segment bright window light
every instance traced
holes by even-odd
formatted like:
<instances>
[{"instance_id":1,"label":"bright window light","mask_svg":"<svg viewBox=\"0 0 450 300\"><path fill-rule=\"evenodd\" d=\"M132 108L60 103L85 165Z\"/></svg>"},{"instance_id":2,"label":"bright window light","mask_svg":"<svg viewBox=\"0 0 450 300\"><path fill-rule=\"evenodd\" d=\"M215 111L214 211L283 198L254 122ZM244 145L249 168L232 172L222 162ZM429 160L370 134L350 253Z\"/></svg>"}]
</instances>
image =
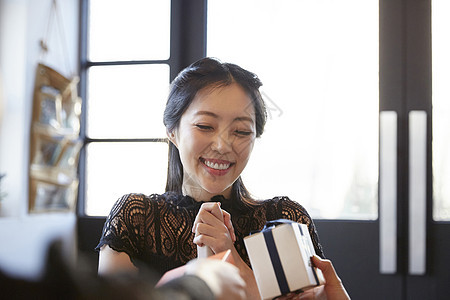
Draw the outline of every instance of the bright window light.
<instances>
[{"instance_id":1,"label":"bright window light","mask_svg":"<svg viewBox=\"0 0 450 300\"><path fill-rule=\"evenodd\" d=\"M378 115L379 109L378 62L378 20L379 16L378 1L344 0L340 1L320 0L253 0L249 1L233 0L224 1L210 0L208 4L208 43L207 54L228 62L235 63L258 74L264 85L262 89L269 109L269 118L266 130L257 144L243 178L250 191L258 198L265 199L280 195L286 195L306 207L314 218L359 219L376 219L378 211Z\"/></svg>"},{"instance_id":2,"label":"bright window light","mask_svg":"<svg viewBox=\"0 0 450 300\"><path fill-rule=\"evenodd\" d=\"M450 79L450 59L449 55L450 51L450 20L448 16L450 15L450 2L446 0L432 0L432 72L433 84L432 88L433 120L433 145L432 149L433 165L433 219L437 221L450 221L450 130L450 89L449 85Z\"/></svg>"}]
</instances>

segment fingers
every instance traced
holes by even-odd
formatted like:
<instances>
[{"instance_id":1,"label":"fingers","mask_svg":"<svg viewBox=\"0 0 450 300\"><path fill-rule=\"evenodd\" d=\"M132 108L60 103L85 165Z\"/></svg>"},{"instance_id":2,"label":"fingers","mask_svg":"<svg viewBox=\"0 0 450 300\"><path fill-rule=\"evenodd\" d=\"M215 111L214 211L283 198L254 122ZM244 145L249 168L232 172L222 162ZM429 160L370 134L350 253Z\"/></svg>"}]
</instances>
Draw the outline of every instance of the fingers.
<instances>
[{"instance_id":1,"label":"fingers","mask_svg":"<svg viewBox=\"0 0 450 300\"><path fill-rule=\"evenodd\" d=\"M337 275L331 261L329 260L322 259L316 255L312 256L312 261L315 266L321 270L328 285L329 284L341 284L341 280L340 279Z\"/></svg>"},{"instance_id":2,"label":"fingers","mask_svg":"<svg viewBox=\"0 0 450 300\"><path fill-rule=\"evenodd\" d=\"M217 226L224 225L223 219L222 212L220 208L220 205L216 203L207 203L203 204L198 213L195 220L192 228L192 232L196 232L198 224L202 223L211 225L212 226ZM213 214L213 210L214 212L216 215ZM220 212L216 211L219 210ZM220 218L216 217L219 216Z\"/></svg>"},{"instance_id":3,"label":"fingers","mask_svg":"<svg viewBox=\"0 0 450 300\"><path fill-rule=\"evenodd\" d=\"M331 261L322 259L316 256L313 256L311 262L318 268L322 271L324 277L326 282L324 286L324 291L326 295L327 299L338 300L349 300L350 298L346 290L336 272Z\"/></svg>"},{"instance_id":4,"label":"fingers","mask_svg":"<svg viewBox=\"0 0 450 300\"><path fill-rule=\"evenodd\" d=\"M220 203L214 202L209 202L202 204L202 205L194 221L193 227L192 228L192 232L195 232L197 224L201 222L205 222L207 220L204 218L208 218L210 214L211 215L221 222L223 222L223 218L222 213L220 207ZM214 210L214 215L213 213Z\"/></svg>"},{"instance_id":5,"label":"fingers","mask_svg":"<svg viewBox=\"0 0 450 300\"><path fill-rule=\"evenodd\" d=\"M217 226L221 223L225 224L230 234L232 241L235 242L236 238L233 226L231 220L231 215L220 207L220 202L207 202L202 205L196 217L192 228L192 232L196 232L196 229L199 223L204 223L209 224L213 226ZM210 217L214 215L215 219ZM217 219L220 223L216 221Z\"/></svg>"},{"instance_id":6,"label":"fingers","mask_svg":"<svg viewBox=\"0 0 450 300\"><path fill-rule=\"evenodd\" d=\"M279 300L293 300L300 299L300 295L304 294L304 291L302 294L294 293L290 293L286 295L278 297L278 298L275 299ZM307 299L309 298L304 298Z\"/></svg>"},{"instance_id":7,"label":"fingers","mask_svg":"<svg viewBox=\"0 0 450 300\"><path fill-rule=\"evenodd\" d=\"M223 215L224 219L224 223L226 227L227 227L230 234L233 242L237 241L236 240L236 236L235 234L233 225L231 221L231 216L229 213L224 210L222 210Z\"/></svg>"},{"instance_id":8,"label":"fingers","mask_svg":"<svg viewBox=\"0 0 450 300\"><path fill-rule=\"evenodd\" d=\"M229 249L233 246L233 242L231 238L230 234L226 226L222 223L217 226L212 226L208 224L203 223L199 223L196 228L195 236L193 242L199 246L203 246L205 245L211 248L214 253L218 253L227 249Z\"/></svg>"},{"instance_id":9,"label":"fingers","mask_svg":"<svg viewBox=\"0 0 450 300\"><path fill-rule=\"evenodd\" d=\"M210 213L223 223L224 219L222 211L220 202L216 202L218 203L211 203L213 204L211 208ZM207 211L209 211L208 209L210 205L206 205L204 204L205 208L203 208Z\"/></svg>"},{"instance_id":10,"label":"fingers","mask_svg":"<svg viewBox=\"0 0 450 300\"><path fill-rule=\"evenodd\" d=\"M231 217L229 213L221 209L220 203L209 202L202 205L197 215L192 229L195 234L193 242L200 247L206 246L210 248L215 254L225 250L232 248L236 238L231 220Z\"/></svg>"},{"instance_id":11,"label":"fingers","mask_svg":"<svg viewBox=\"0 0 450 300\"><path fill-rule=\"evenodd\" d=\"M212 236L200 235L202 234L198 235L194 238L193 243L201 247L204 247L202 246L213 244L215 240Z\"/></svg>"}]
</instances>

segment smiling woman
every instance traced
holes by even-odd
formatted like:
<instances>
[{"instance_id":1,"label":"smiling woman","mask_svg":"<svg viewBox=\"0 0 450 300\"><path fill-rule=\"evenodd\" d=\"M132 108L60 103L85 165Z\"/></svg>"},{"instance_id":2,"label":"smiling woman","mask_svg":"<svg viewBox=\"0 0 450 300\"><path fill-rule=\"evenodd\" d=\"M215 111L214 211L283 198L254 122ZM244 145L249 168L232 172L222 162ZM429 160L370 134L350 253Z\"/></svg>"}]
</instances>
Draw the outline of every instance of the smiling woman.
<instances>
[{"instance_id":1,"label":"smiling woman","mask_svg":"<svg viewBox=\"0 0 450 300\"><path fill-rule=\"evenodd\" d=\"M235 263L247 285L247 299L259 299L259 294L243 240L253 231L260 231L268 220L287 219L307 225L317 254L323 257L323 252L312 220L305 209L299 204L286 197L277 197L262 201L254 200L245 187L240 176L248 162L256 139L263 133L266 120L266 109L259 90L261 83L256 75L235 65L208 58L204 58L183 70L172 83L164 115L164 122L169 140L169 162L165 194L155 194L148 196L137 194L126 195L117 201L106 221L98 248L100 252L99 273L108 274L120 271L132 271L144 267L149 267L161 273L182 265L197 257L197 247L207 246L216 254L230 249Z\"/></svg>"},{"instance_id":2,"label":"smiling woman","mask_svg":"<svg viewBox=\"0 0 450 300\"><path fill-rule=\"evenodd\" d=\"M178 149L181 154L181 162L184 168L183 193L192 195L196 200L207 201L218 193L229 199L231 195L232 185L238 178L248 162L254 143L256 134L255 129L255 114L251 100L245 91L236 82L227 86L215 88L215 87L200 91L183 115L180 121L180 125L169 134L170 140Z\"/></svg>"}]
</instances>

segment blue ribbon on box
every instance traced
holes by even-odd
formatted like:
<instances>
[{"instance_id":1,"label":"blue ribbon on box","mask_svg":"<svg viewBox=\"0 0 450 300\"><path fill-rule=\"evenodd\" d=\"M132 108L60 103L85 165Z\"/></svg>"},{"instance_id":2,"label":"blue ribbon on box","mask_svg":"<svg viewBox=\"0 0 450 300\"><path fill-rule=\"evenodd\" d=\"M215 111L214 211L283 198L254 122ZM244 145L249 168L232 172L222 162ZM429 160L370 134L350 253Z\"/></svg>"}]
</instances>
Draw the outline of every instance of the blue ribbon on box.
<instances>
[{"instance_id":1,"label":"blue ribbon on box","mask_svg":"<svg viewBox=\"0 0 450 300\"><path fill-rule=\"evenodd\" d=\"M301 227L298 223L291 220L283 219L278 219L276 220L268 221L260 232L263 234L269 254L274 271L281 294L284 295L291 292L289 288L284 270L282 266L280 258L275 243L273 236L272 229L278 225L285 224L290 224L294 223L298 225L301 235L305 235L304 234ZM313 267L314 278L315 277L317 284L319 284L316 272ZM250 234L256 233L255 231Z\"/></svg>"},{"instance_id":2,"label":"blue ribbon on box","mask_svg":"<svg viewBox=\"0 0 450 300\"><path fill-rule=\"evenodd\" d=\"M286 294L290 291L284 271L281 262L274 240L273 235L271 229L264 231L263 230L263 234L270 257L272 264L277 280L281 294Z\"/></svg>"}]
</instances>

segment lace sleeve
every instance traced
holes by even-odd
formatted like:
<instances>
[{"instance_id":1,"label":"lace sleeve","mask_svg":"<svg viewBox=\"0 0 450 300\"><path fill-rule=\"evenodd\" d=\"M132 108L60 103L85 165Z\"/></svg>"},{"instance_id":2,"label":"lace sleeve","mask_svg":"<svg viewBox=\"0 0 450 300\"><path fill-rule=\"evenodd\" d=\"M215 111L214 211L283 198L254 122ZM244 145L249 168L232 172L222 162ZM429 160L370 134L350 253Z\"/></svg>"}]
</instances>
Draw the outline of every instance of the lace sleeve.
<instances>
[{"instance_id":1,"label":"lace sleeve","mask_svg":"<svg viewBox=\"0 0 450 300\"><path fill-rule=\"evenodd\" d=\"M307 224L309 231L315 250L316 254L324 259L323 249L320 243L318 235L313 221L304 207L297 202L293 201L286 197L282 197L280 201L281 218L292 220L302 224Z\"/></svg>"},{"instance_id":2,"label":"lace sleeve","mask_svg":"<svg viewBox=\"0 0 450 300\"><path fill-rule=\"evenodd\" d=\"M99 244L97 245L96 249L98 252L103 245L107 245L116 251L127 253L132 260L141 256L141 251L145 248L141 245L144 241L145 231L145 197L142 195L132 194L128 194L117 200L107 218L103 228Z\"/></svg>"}]
</instances>

